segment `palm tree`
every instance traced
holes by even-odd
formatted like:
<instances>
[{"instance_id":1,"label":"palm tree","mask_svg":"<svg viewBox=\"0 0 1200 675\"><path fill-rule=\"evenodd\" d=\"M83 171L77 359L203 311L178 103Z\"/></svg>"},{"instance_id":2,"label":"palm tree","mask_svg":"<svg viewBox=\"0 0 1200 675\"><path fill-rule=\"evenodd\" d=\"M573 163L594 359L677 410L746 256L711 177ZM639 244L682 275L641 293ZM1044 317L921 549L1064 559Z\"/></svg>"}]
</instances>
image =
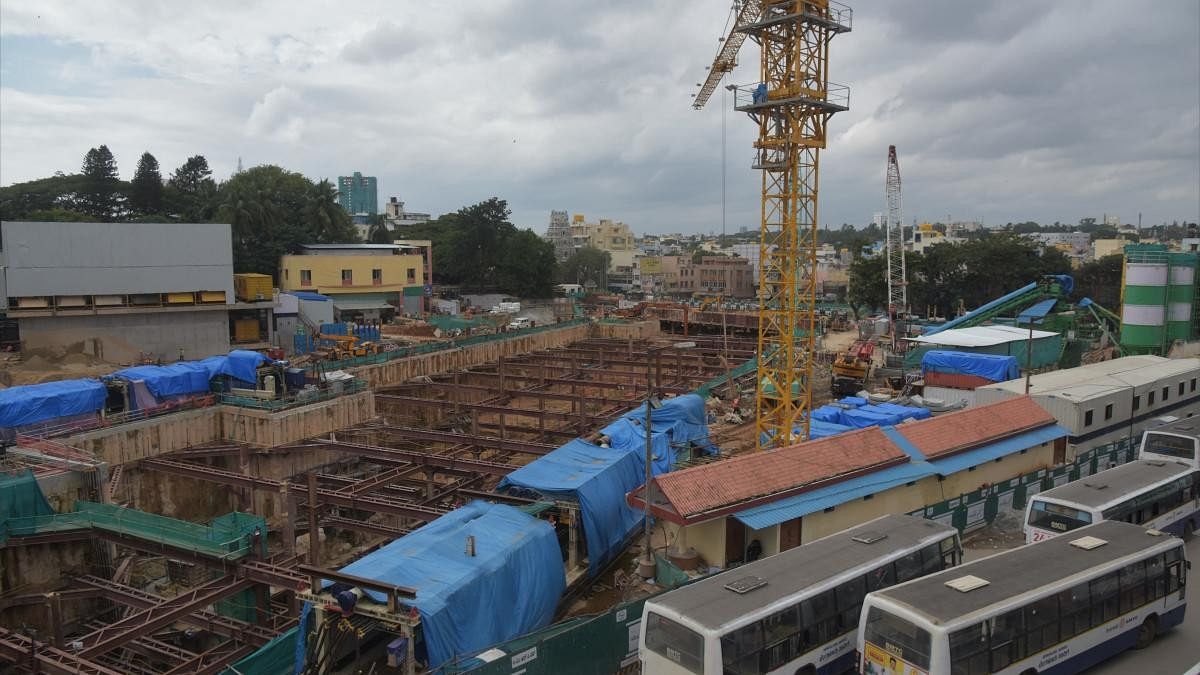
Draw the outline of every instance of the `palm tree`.
<instances>
[{"instance_id":1,"label":"palm tree","mask_svg":"<svg viewBox=\"0 0 1200 675\"><path fill-rule=\"evenodd\" d=\"M323 179L315 184L309 194L304 216L312 226L315 240L321 243L350 243L358 241L358 235L350 220L349 216L337 201L337 192L333 184L327 179Z\"/></svg>"},{"instance_id":2,"label":"palm tree","mask_svg":"<svg viewBox=\"0 0 1200 675\"><path fill-rule=\"evenodd\" d=\"M371 221L367 233L367 238L369 243L384 244L390 244L393 240L392 234L382 214L372 214Z\"/></svg>"}]
</instances>

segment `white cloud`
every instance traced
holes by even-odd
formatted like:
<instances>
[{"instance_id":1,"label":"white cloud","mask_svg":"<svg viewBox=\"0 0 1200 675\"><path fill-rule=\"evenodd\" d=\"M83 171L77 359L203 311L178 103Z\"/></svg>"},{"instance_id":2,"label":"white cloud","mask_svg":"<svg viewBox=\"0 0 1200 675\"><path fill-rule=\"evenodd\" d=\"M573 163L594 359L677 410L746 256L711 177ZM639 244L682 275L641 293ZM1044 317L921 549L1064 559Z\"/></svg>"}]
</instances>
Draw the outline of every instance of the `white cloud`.
<instances>
[{"instance_id":1,"label":"white cloud","mask_svg":"<svg viewBox=\"0 0 1200 675\"><path fill-rule=\"evenodd\" d=\"M357 170L380 177L381 198L398 193L415 209L443 212L495 195L508 199L518 222L542 229L551 207L616 218L648 230L719 230L721 214L721 96L696 113L689 99L715 51L728 11L728 1L627 0L616 2L501 0L480 4L363 0L350 11L321 2L215 2L81 1L0 4L0 36L41 36L51 54L56 44L87 48L88 58L67 59L43 75L67 86L51 93L26 87L0 89L0 184L76 169L88 147L107 142L127 177L141 151L151 150L167 171L194 153L206 155L218 176L228 175L240 155L248 165L273 162L319 179ZM834 117L822 162L821 215L827 223L863 222L882 205L884 157L889 143L899 147L908 213L932 220L948 213L994 220L1072 220L1103 211L1146 212L1148 222L1200 215L1200 10L1193 0L1167 0L1140 14L1119 3L1065 0L1048 9L1031 1L982 4L932 0L857 6L853 32L833 40L830 79L850 85L852 110ZM728 112L728 226L757 225L759 178L750 168L755 127L742 114ZM757 79L757 47L748 41L733 82Z\"/></svg>"}]
</instances>

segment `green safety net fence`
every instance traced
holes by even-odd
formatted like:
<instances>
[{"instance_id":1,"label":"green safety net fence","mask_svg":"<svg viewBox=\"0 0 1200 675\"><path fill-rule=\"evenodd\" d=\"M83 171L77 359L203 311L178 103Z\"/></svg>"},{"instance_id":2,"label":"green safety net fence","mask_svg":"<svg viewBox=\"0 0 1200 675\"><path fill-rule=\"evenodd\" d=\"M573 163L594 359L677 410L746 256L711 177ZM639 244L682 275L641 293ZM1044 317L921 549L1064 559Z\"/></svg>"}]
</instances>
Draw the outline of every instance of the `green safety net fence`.
<instances>
[{"instance_id":1,"label":"green safety net fence","mask_svg":"<svg viewBox=\"0 0 1200 675\"><path fill-rule=\"evenodd\" d=\"M55 513L46 499L31 470L27 469L24 473L15 476L0 474L0 521L6 521L12 518L20 518L46 516Z\"/></svg>"},{"instance_id":2,"label":"green safety net fence","mask_svg":"<svg viewBox=\"0 0 1200 675\"><path fill-rule=\"evenodd\" d=\"M709 380L696 388L693 392L701 397L706 398L710 396L713 389L724 386L728 379L736 379L742 376L756 371L757 367L757 357L751 359L732 369L728 377L723 374Z\"/></svg>"},{"instance_id":3,"label":"green safety net fence","mask_svg":"<svg viewBox=\"0 0 1200 675\"><path fill-rule=\"evenodd\" d=\"M213 525L207 526L157 515L133 509L81 500L75 503L75 511L59 514L53 513L2 519L0 523L0 542L6 541L8 537L92 528L129 535L140 539L191 550L214 557L229 559L237 559L250 554L255 529L261 534L258 538L262 555L266 550L266 524L263 518L241 513L228 514L215 520Z\"/></svg>"},{"instance_id":4,"label":"green safety net fence","mask_svg":"<svg viewBox=\"0 0 1200 675\"><path fill-rule=\"evenodd\" d=\"M495 326L500 323L500 319L491 319L480 316L470 319L466 319L458 316L444 315L434 315L425 320L429 323L444 332L454 329L465 330L484 325Z\"/></svg>"},{"instance_id":5,"label":"green safety net fence","mask_svg":"<svg viewBox=\"0 0 1200 675\"><path fill-rule=\"evenodd\" d=\"M289 675L294 672L296 659L295 651L299 627L294 627L278 636L256 651L235 663L229 668L223 671L222 675Z\"/></svg>"}]
</instances>

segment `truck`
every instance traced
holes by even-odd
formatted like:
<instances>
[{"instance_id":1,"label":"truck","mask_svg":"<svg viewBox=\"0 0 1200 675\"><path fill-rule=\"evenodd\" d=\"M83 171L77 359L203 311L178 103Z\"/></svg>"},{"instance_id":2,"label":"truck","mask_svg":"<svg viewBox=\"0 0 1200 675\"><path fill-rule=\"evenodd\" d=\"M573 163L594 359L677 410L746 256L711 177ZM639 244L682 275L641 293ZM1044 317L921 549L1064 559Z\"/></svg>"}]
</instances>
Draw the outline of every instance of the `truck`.
<instances>
[{"instance_id":1,"label":"truck","mask_svg":"<svg viewBox=\"0 0 1200 675\"><path fill-rule=\"evenodd\" d=\"M855 341L850 347L836 356L831 369L831 392L834 396L845 395L854 395L865 388L870 374L875 345L873 341L866 339Z\"/></svg>"}]
</instances>

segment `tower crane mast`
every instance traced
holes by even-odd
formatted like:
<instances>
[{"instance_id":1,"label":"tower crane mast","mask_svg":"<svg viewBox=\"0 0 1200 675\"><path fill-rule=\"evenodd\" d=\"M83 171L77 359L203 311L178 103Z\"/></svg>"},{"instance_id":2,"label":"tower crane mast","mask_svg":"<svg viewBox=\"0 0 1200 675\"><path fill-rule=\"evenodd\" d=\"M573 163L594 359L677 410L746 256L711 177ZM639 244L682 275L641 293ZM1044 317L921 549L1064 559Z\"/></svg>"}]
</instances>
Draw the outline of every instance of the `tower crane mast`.
<instances>
[{"instance_id":1,"label":"tower crane mast","mask_svg":"<svg viewBox=\"0 0 1200 675\"><path fill-rule=\"evenodd\" d=\"M907 313L907 286L904 241L904 230L902 216L901 181L895 145L890 145L888 151L885 191L887 207L887 216L885 233L887 273L888 312L892 337L892 351L896 350L898 343L897 317Z\"/></svg>"},{"instance_id":2,"label":"tower crane mast","mask_svg":"<svg viewBox=\"0 0 1200 675\"><path fill-rule=\"evenodd\" d=\"M828 57L831 38L851 30L852 11L834 0L747 0L738 7L738 19L714 61L693 106L700 109L736 60L737 48L747 36L760 46L759 82L734 88L734 109L748 114L759 127L754 166L761 171L761 219L759 261L759 313L756 407L756 438L760 448L809 438L816 329L816 251L817 247L819 151L825 147L827 122L834 113L849 109L849 88L828 81Z\"/></svg>"}]
</instances>

